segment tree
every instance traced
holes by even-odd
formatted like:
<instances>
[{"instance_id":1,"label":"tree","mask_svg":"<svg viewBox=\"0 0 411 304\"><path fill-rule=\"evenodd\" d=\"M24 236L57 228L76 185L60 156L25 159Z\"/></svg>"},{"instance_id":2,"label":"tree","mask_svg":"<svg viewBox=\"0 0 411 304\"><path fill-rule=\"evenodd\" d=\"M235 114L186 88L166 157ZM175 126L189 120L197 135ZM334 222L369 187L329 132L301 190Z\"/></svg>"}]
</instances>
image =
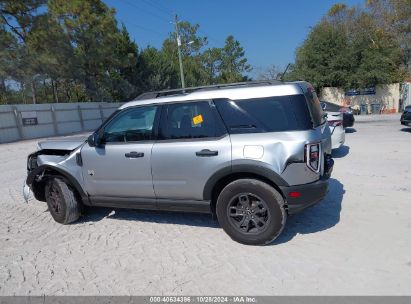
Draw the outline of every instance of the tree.
<instances>
[{"instance_id":1,"label":"tree","mask_svg":"<svg viewBox=\"0 0 411 304\"><path fill-rule=\"evenodd\" d=\"M0 103L5 102L8 95L8 91L6 83L7 78L13 73L13 67L12 63L14 62L17 49L17 42L15 38L10 33L6 31L4 24L0 20Z\"/></svg>"},{"instance_id":2,"label":"tree","mask_svg":"<svg viewBox=\"0 0 411 304\"><path fill-rule=\"evenodd\" d=\"M184 73L185 79L187 86L197 86L205 84L207 82L202 60L202 52L208 42L207 38L198 35L199 24L193 25L186 21L181 21L179 24L179 32L181 43L182 63L183 61ZM168 37L163 43L161 50L170 61L173 69L172 75L170 75L172 79L178 78L178 83L171 83L172 87L178 87L180 84L180 75L177 48L176 32L171 32Z\"/></svg>"},{"instance_id":3,"label":"tree","mask_svg":"<svg viewBox=\"0 0 411 304\"><path fill-rule=\"evenodd\" d=\"M122 41L122 37L117 27L116 21L114 17L114 10L108 8L101 0L75 0L71 1L59 0L49 0L49 12L54 20L60 25L70 38L71 43L75 48L75 53L74 51L76 72L83 84L89 100L94 101L112 100L111 92L113 87L107 86L110 76L117 75L120 69L131 63L123 57L119 58L112 48Z\"/></svg>"},{"instance_id":4,"label":"tree","mask_svg":"<svg viewBox=\"0 0 411 304\"><path fill-rule=\"evenodd\" d=\"M272 64L270 65L264 69L259 68L257 75L257 80L274 80L279 79L282 74L282 72L276 65Z\"/></svg>"},{"instance_id":5,"label":"tree","mask_svg":"<svg viewBox=\"0 0 411 304\"><path fill-rule=\"evenodd\" d=\"M135 97L138 93L138 87L140 84L140 79L138 76L137 66L138 52L138 47L134 41L131 41L130 36L126 28L123 23L118 41L118 42L115 46L115 50L114 55L118 58L121 63L119 69L111 71L110 78L111 82L109 85L111 86L110 93L114 100L128 100Z\"/></svg>"},{"instance_id":6,"label":"tree","mask_svg":"<svg viewBox=\"0 0 411 304\"><path fill-rule=\"evenodd\" d=\"M178 75L173 64L165 53L152 47L148 47L139 54L137 62L137 69L139 74L140 84L140 93L147 91L154 91L173 88L177 88L179 81Z\"/></svg>"},{"instance_id":7,"label":"tree","mask_svg":"<svg viewBox=\"0 0 411 304\"><path fill-rule=\"evenodd\" d=\"M35 78L40 65L37 59L38 57L36 53L31 50L30 46L32 38L39 29L38 23L44 18L45 13L40 13L38 10L46 4L46 0L31 0L23 1L19 0L15 1L11 0L2 0L0 3L0 17L3 30L7 27L8 36L7 40L10 40L10 35L14 37L15 51L15 57L10 61L13 65L13 69L9 71L15 80L19 81L22 87L27 83L30 85L33 103L36 103Z\"/></svg>"},{"instance_id":8,"label":"tree","mask_svg":"<svg viewBox=\"0 0 411 304\"><path fill-rule=\"evenodd\" d=\"M301 47L297 50L295 64L287 75L286 79L296 79L309 81L318 89L325 86L335 86L347 88L357 88L400 81L404 75L401 66L403 57L401 47L393 34L388 31L384 31L379 25L379 21L369 11L358 8L351 8L341 4L336 4L331 8L326 16L313 28Z\"/></svg>"},{"instance_id":9,"label":"tree","mask_svg":"<svg viewBox=\"0 0 411 304\"><path fill-rule=\"evenodd\" d=\"M0 102L26 101L26 96L31 95L33 102L108 101L124 101L132 99L142 92L156 90L180 88L180 75L175 32L170 33L163 43L161 49L150 47L140 50L137 45L131 38L125 26L118 27L113 10L106 6L102 0L0 0ZM198 34L200 25L182 21L179 25L185 79L188 86L199 86L224 82L247 80L246 74L251 69L247 62L243 48L232 36L228 37L224 48L207 48L208 38Z\"/></svg>"},{"instance_id":10,"label":"tree","mask_svg":"<svg viewBox=\"0 0 411 304\"><path fill-rule=\"evenodd\" d=\"M397 40L400 45L403 49L411 49L411 0L367 0L366 5L367 11L378 27L380 29L387 33L391 34L393 38Z\"/></svg>"},{"instance_id":11,"label":"tree","mask_svg":"<svg viewBox=\"0 0 411 304\"><path fill-rule=\"evenodd\" d=\"M206 83L210 85L212 84L216 84L218 81L220 71L222 52L221 48L208 48L202 55L202 60L205 72L205 79Z\"/></svg>"},{"instance_id":12,"label":"tree","mask_svg":"<svg viewBox=\"0 0 411 304\"><path fill-rule=\"evenodd\" d=\"M297 50L296 60L294 68L292 72L298 80L308 80L317 88L327 86L345 86L350 72L350 67L351 63L346 51L348 42L341 27L333 27L327 22L322 22L313 29L304 43L302 47Z\"/></svg>"},{"instance_id":13,"label":"tree","mask_svg":"<svg viewBox=\"0 0 411 304\"><path fill-rule=\"evenodd\" d=\"M221 63L219 68L220 74L219 80L224 83L237 82L246 80L248 78L243 74L251 71L251 66L247 63L247 59L245 57L245 52L239 41L235 40L233 36L231 35L226 38L225 42L225 46L221 49Z\"/></svg>"}]
</instances>

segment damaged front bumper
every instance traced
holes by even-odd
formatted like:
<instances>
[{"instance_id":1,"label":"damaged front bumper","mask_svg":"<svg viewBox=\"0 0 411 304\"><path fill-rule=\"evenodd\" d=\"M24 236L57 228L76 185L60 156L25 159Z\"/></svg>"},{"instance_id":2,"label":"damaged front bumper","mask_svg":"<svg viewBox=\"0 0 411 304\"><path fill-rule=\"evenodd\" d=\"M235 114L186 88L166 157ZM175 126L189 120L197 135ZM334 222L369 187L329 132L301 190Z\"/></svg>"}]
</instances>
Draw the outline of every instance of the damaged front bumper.
<instances>
[{"instance_id":1,"label":"damaged front bumper","mask_svg":"<svg viewBox=\"0 0 411 304\"><path fill-rule=\"evenodd\" d=\"M25 201L27 204L32 194L36 199L40 199L39 198L35 189L33 183L41 183L46 171L48 172L52 169L55 171L59 169L58 167L60 163L69 159L70 155L72 151L64 150L56 150L44 149L42 150L38 150L35 152L28 155L27 160L27 176L23 184L22 194Z\"/></svg>"}]
</instances>

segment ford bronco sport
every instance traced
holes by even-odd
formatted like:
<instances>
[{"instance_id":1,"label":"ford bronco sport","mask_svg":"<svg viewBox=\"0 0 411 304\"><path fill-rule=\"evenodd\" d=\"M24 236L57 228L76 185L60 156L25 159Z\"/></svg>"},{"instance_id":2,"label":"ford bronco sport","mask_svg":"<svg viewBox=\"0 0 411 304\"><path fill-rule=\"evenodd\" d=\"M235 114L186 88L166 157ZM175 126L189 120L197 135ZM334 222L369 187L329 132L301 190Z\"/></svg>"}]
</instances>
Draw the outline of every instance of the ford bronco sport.
<instances>
[{"instance_id":1,"label":"ford bronco sport","mask_svg":"<svg viewBox=\"0 0 411 304\"><path fill-rule=\"evenodd\" d=\"M105 121L87 140L71 138L39 142L38 151L29 155L27 163L28 174L24 191L26 197L32 191L37 200L46 202L53 218L59 223L66 224L76 221L80 216L84 206L97 206L213 213L220 225L232 239L245 244L266 244L274 240L284 228L287 216L314 204L325 196L332 167L330 131L318 99L311 85L305 82L286 83L271 81L242 83L147 93L122 106Z\"/></svg>"}]
</instances>

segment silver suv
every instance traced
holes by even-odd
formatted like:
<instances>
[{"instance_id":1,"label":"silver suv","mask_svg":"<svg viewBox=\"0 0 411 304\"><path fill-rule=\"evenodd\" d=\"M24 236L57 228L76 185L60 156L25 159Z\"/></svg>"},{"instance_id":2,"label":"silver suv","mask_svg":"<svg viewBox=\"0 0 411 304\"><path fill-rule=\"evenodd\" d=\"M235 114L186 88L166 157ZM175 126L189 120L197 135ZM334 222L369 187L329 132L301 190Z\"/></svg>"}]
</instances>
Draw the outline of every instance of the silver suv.
<instances>
[{"instance_id":1,"label":"silver suv","mask_svg":"<svg viewBox=\"0 0 411 304\"><path fill-rule=\"evenodd\" d=\"M325 196L332 168L330 131L318 99L312 86L305 82L289 83L266 81L234 84L147 93L122 106L87 139L70 138L40 142L38 151L29 155L27 164L28 174L24 191L26 197L32 191L37 200L47 202L50 213L57 222L67 224L76 221L81 214L84 206L97 206L211 213L216 216L220 225L232 239L245 244L266 244L274 240L284 228L287 216L314 204Z\"/></svg>"}]
</instances>

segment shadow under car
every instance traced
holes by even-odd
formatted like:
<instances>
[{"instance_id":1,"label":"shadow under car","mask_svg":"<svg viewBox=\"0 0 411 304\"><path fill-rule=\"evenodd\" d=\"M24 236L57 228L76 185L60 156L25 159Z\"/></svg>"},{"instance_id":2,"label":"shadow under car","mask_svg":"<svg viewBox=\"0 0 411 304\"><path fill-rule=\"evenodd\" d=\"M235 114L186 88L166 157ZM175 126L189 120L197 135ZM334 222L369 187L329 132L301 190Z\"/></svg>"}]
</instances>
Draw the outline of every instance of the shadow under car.
<instances>
[{"instance_id":1,"label":"shadow under car","mask_svg":"<svg viewBox=\"0 0 411 304\"><path fill-rule=\"evenodd\" d=\"M329 178L329 190L325 198L317 204L297 214L288 217L285 228L280 236L273 242L268 245L274 245L288 242L291 239L298 234L305 234L314 233L329 229L335 226L339 222L343 196L345 192L343 185L337 179ZM96 222L106 218L110 219L145 222L154 223L183 225L199 227L220 228L218 221L209 214L189 213L182 213L162 211L138 210L117 208L87 207L87 211L84 217L76 223Z\"/></svg>"},{"instance_id":2,"label":"shadow under car","mask_svg":"<svg viewBox=\"0 0 411 304\"><path fill-rule=\"evenodd\" d=\"M288 217L286 225L282 233L272 244L273 245L284 243L289 241L298 234L310 234L326 230L331 228L338 224L340 220L340 214L342 207L342 203L345 192L343 184L336 179L330 178L329 183L329 191L324 199L320 202L312 207L292 216Z\"/></svg>"},{"instance_id":3,"label":"shadow under car","mask_svg":"<svg viewBox=\"0 0 411 304\"><path fill-rule=\"evenodd\" d=\"M350 147L346 145L343 145L337 149L332 150L332 157L335 158L342 158L349 154L350 148Z\"/></svg>"}]
</instances>

